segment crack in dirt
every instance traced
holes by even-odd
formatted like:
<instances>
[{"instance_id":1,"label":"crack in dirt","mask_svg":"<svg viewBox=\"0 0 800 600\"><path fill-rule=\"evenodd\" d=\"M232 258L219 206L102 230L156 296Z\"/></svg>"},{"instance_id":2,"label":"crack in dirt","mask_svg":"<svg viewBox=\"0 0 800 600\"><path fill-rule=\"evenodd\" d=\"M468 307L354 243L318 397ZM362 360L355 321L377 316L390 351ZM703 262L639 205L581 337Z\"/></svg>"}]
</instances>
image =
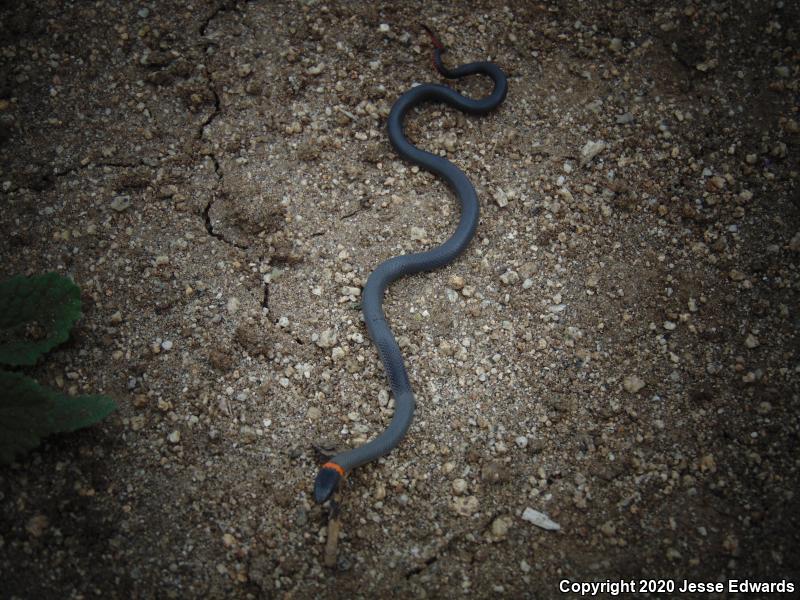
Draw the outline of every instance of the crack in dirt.
<instances>
[{"instance_id":1,"label":"crack in dirt","mask_svg":"<svg viewBox=\"0 0 800 600\"><path fill-rule=\"evenodd\" d=\"M233 7L235 10L235 4L232 2L221 2L209 15L200 26L199 33L201 37L206 37L206 31L211 22L222 12L229 10Z\"/></svg>"},{"instance_id":2,"label":"crack in dirt","mask_svg":"<svg viewBox=\"0 0 800 600\"><path fill-rule=\"evenodd\" d=\"M405 578L409 578L419 574L427 568L438 560L439 556L439 552L430 557L424 560L423 563L409 570L405 574ZM449 545L449 541L445 546Z\"/></svg>"},{"instance_id":3,"label":"crack in dirt","mask_svg":"<svg viewBox=\"0 0 800 600\"><path fill-rule=\"evenodd\" d=\"M423 572L426 569L438 561L440 557L446 553L454 544L466 535L467 531L463 531L453 535L437 548L432 555L422 560L420 564L408 570L404 574L404 578L408 579ZM482 536L486 534L492 524L503 512L495 512L489 517L479 529Z\"/></svg>"},{"instance_id":4,"label":"crack in dirt","mask_svg":"<svg viewBox=\"0 0 800 600\"><path fill-rule=\"evenodd\" d=\"M408 579L419 574L438 561L438 559L450 549L460 538L464 536L466 532L462 532L453 535L437 548L432 555L424 559L421 563L405 572L404 577Z\"/></svg>"},{"instance_id":5,"label":"crack in dirt","mask_svg":"<svg viewBox=\"0 0 800 600\"><path fill-rule=\"evenodd\" d=\"M207 86L213 97L213 101L214 107L212 111L204 121L200 125L197 138L202 140L206 128L212 124L212 123L221 112L221 100L211 80L211 76L206 66L204 70ZM216 171L219 166L215 156L212 152L211 157L214 158Z\"/></svg>"},{"instance_id":6,"label":"crack in dirt","mask_svg":"<svg viewBox=\"0 0 800 600\"><path fill-rule=\"evenodd\" d=\"M227 244L243 250L249 249L249 246L244 245L228 240L220 233L215 233L211 222L210 211L212 205L214 201L212 197L206 205L203 212L204 224L208 234L215 238L220 240Z\"/></svg>"},{"instance_id":7,"label":"crack in dirt","mask_svg":"<svg viewBox=\"0 0 800 600\"><path fill-rule=\"evenodd\" d=\"M347 220L355 216L364 210L364 208L360 207L355 210L351 212L341 216L340 219L341 221Z\"/></svg>"},{"instance_id":8,"label":"crack in dirt","mask_svg":"<svg viewBox=\"0 0 800 600\"><path fill-rule=\"evenodd\" d=\"M212 161L218 184L212 192L211 196L203 211L204 225L209 235L227 244L245 251L249 246L229 240L222 234L214 231L210 213L211 208L216 199L224 176L219 160L212 148L207 155ZM221 97L214 86L211 75L207 67L204 67L204 74L208 88L213 98L213 109L198 127L197 139L203 141L206 130L221 113ZM231 3L223 2L216 8L202 24L199 31L201 37L205 39L205 33L209 25L220 13L237 7ZM210 42L212 40L204 40Z\"/></svg>"}]
</instances>

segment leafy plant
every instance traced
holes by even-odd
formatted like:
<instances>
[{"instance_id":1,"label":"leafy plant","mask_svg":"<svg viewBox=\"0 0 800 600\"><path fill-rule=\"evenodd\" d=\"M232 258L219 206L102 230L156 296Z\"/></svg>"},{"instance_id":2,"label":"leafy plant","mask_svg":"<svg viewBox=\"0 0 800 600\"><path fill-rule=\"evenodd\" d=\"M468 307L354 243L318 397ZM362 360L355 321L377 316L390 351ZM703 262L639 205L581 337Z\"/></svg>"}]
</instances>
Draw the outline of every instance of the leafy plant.
<instances>
[{"instance_id":1,"label":"leafy plant","mask_svg":"<svg viewBox=\"0 0 800 600\"><path fill-rule=\"evenodd\" d=\"M0 283L0 364L12 366L33 366L43 354L67 340L72 327L81 315L80 289L70 280L55 273L31 277L16 276ZM16 456L38 446L42 438L54 433L69 432L91 425L101 420L116 408L116 403L106 396L90 395L73 397L42 386L34 380L16 371L0 370L0 463L11 463Z\"/></svg>"}]
</instances>

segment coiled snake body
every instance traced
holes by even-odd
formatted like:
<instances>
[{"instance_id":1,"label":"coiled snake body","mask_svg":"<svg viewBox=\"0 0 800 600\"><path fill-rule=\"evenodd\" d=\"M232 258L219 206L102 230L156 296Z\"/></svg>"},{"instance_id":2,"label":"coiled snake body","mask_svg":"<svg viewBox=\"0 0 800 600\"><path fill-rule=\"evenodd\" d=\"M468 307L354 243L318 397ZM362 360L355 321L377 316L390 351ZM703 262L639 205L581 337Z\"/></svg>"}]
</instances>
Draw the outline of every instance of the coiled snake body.
<instances>
[{"instance_id":1,"label":"coiled snake body","mask_svg":"<svg viewBox=\"0 0 800 600\"><path fill-rule=\"evenodd\" d=\"M449 263L465 250L474 235L479 219L479 205L476 192L466 175L448 160L417 148L404 137L403 119L412 108L424 102L443 102L469 114L485 114L498 106L506 98L507 82L505 73L492 62L473 62L451 70L443 65L441 56L445 48L428 29L434 44L433 58L434 66L445 78L456 79L475 74L487 75L494 81L494 88L488 96L480 99L469 98L444 85L426 84L414 87L403 94L393 105L388 120L389 139L399 155L444 179L455 193L461 204L461 216L456 230L448 240L429 251L393 257L379 265L369 277L362 295L362 308L366 326L382 360L395 400L394 414L387 429L369 443L335 456L320 469L316 479L314 492L315 500L320 503L324 502L333 494L341 479L350 471L388 453L400 443L412 421L415 405L415 401L399 347L386 321L382 308L384 292L391 283L403 276L436 269Z\"/></svg>"}]
</instances>

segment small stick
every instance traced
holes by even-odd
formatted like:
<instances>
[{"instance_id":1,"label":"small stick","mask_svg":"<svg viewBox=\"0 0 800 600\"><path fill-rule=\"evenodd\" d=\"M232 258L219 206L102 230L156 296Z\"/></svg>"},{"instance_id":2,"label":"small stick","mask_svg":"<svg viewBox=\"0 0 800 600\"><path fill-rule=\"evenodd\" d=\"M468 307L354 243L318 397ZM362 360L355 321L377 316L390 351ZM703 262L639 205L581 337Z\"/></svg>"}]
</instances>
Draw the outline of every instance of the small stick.
<instances>
[{"instance_id":1,"label":"small stick","mask_svg":"<svg viewBox=\"0 0 800 600\"><path fill-rule=\"evenodd\" d=\"M332 497L330 503L330 507L327 536L324 553L324 563L326 567L335 568L338 563L337 557L338 541L341 528L340 511L341 493L337 490Z\"/></svg>"}]
</instances>

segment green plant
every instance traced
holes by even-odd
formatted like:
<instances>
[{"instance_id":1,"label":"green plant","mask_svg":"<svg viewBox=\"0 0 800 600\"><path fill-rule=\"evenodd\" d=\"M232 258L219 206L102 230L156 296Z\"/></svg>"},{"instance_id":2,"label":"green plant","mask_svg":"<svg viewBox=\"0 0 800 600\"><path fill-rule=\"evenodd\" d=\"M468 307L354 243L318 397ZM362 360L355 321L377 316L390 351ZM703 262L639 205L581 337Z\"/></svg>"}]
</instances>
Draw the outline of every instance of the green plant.
<instances>
[{"instance_id":1,"label":"green plant","mask_svg":"<svg viewBox=\"0 0 800 600\"><path fill-rule=\"evenodd\" d=\"M0 363L13 367L34 365L43 354L68 339L70 330L81 315L80 289L70 280L55 273L49 273L31 277L16 276L0 283ZM111 398L102 395L70 396L42 386L34 380L16 371L0 370L0 463L11 463L15 457L39 445L42 438L50 434L74 431L100 421L117 407Z\"/></svg>"}]
</instances>

